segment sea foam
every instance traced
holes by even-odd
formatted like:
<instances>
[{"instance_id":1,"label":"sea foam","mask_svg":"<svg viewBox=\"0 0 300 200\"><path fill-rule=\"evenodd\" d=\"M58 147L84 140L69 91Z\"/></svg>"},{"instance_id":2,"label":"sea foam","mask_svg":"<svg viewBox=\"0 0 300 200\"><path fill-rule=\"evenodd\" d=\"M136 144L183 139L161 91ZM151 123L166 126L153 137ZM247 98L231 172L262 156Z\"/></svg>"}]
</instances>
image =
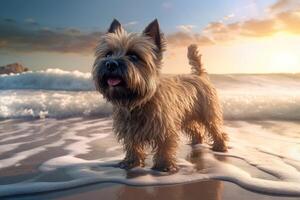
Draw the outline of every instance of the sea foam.
<instances>
[{"instance_id":1,"label":"sea foam","mask_svg":"<svg viewBox=\"0 0 300 200\"><path fill-rule=\"evenodd\" d=\"M8 75L0 75L0 119L29 117L34 118L41 117L60 118L82 116L107 115L111 113L111 105L105 101L100 94L96 92L91 78L91 74L77 71L64 71L60 69L49 69L44 71L28 72L20 74ZM224 115L225 119L237 120L252 119L300 120L300 74L275 74L253 75L210 75L211 79L218 91L224 111Z\"/></svg>"},{"instance_id":2,"label":"sea foam","mask_svg":"<svg viewBox=\"0 0 300 200\"><path fill-rule=\"evenodd\" d=\"M19 118L62 118L84 116L105 116L110 115L112 111L112 107L100 94L95 91L80 91L76 92L72 91L60 91L38 90L0 90L0 119ZM300 90L291 93L283 91L278 93L266 93L259 91L224 91L220 90L219 93L224 112L224 118L232 120L262 119L291 120L300 120Z\"/></svg>"},{"instance_id":3,"label":"sea foam","mask_svg":"<svg viewBox=\"0 0 300 200\"><path fill-rule=\"evenodd\" d=\"M54 90L77 91L88 91L95 90L95 88L91 78L91 73L85 73L78 71L67 71L56 68L54 69L50 69L32 72L32 71L19 74L0 75L0 89L4 90L21 89L29 89ZM220 89L238 89L249 88L249 90L253 89L272 90L296 89L300 89L300 74L235 74L215 75L209 75L213 83Z\"/></svg>"},{"instance_id":4,"label":"sea foam","mask_svg":"<svg viewBox=\"0 0 300 200\"><path fill-rule=\"evenodd\" d=\"M124 156L120 149L116 148L107 154L103 152L112 146L119 147L113 139L110 119L97 119L89 120L79 119L59 121L48 119L44 120L21 122L29 129L42 124L49 124L46 128L61 138L50 143L45 129L35 133L41 137L36 137L30 142L34 142L40 138L44 138L48 143L41 146L33 146L20 156L23 151L12 155L5 166L0 165L0 169L4 167L11 167L31 156L45 152L51 147L62 148L65 153L60 156L54 156L40 164L38 176L17 183L0 185L0 196L27 194L54 191L92 184L107 183L118 183L137 186L144 186L181 184L210 179L229 181L237 184L247 189L258 192L276 195L289 195L300 196L300 147L299 140L295 139L295 130L300 127L297 123L287 122L266 121L261 123L254 123L239 121L226 124L226 130L229 134L229 153L216 153L211 151L207 145L196 145L191 148L186 142L180 143L181 154L178 156L179 172L172 175L151 170L151 163L147 163L145 168L136 168L127 172L115 166ZM70 177L65 180L56 180L47 181L47 177L59 172L60 169ZM96 150L94 145L101 149L97 155L97 159L85 159L83 155L87 155ZM284 136L277 133L282 128L287 128L291 136ZM231 157L243 164L230 163ZM264 123L273 128L265 128ZM53 130L54 125L59 129ZM6 160L0 160L2 164ZM15 130L11 127L9 131ZM256 170L249 170L251 167ZM3 121L1 125L6 125Z\"/></svg>"}]
</instances>

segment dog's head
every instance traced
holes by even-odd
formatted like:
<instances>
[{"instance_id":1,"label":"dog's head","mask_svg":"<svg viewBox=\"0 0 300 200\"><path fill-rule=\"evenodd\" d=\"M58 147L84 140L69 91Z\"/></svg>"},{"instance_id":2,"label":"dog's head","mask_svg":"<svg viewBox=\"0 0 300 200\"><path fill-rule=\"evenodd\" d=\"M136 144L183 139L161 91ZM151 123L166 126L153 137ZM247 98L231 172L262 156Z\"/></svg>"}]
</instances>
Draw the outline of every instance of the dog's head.
<instances>
[{"instance_id":1,"label":"dog's head","mask_svg":"<svg viewBox=\"0 0 300 200\"><path fill-rule=\"evenodd\" d=\"M141 34L133 33L127 33L118 21L114 20L111 24L107 33L102 36L96 50L96 59L93 68L93 77L97 90L109 101L116 105L125 106L132 108L136 106L141 105L149 100L155 92L158 84L159 79L158 79L162 58L162 54L164 50L165 44L163 36L160 32L158 21L155 20L149 24Z\"/></svg>"}]
</instances>

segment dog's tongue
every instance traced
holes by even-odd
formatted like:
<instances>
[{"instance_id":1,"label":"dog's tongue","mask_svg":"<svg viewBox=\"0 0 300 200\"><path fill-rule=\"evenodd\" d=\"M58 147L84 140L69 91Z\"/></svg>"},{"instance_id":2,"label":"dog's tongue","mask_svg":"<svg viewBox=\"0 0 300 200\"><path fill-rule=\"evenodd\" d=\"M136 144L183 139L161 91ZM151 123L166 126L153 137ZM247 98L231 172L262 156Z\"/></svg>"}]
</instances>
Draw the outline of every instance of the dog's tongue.
<instances>
[{"instance_id":1,"label":"dog's tongue","mask_svg":"<svg viewBox=\"0 0 300 200\"><path fill-rule=\"evenodd\" d=\"M118 85L121 81L121 79L117 78L109 78L107 81L108 85L110 86L114 86Z\"/></svg>"}]
</instances>

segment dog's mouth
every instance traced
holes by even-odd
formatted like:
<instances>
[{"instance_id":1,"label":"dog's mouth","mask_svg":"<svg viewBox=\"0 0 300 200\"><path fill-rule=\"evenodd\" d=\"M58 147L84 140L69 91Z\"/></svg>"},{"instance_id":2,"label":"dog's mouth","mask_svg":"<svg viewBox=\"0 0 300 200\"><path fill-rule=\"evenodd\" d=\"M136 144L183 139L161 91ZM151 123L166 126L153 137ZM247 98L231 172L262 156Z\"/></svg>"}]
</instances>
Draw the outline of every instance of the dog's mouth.
<instances>
[{"instance_id":1,"label":"dog's mouth","mask_svg":"<svg viewBox=\"0 0 300 200\"><path fill-rule=\"evenodd\" d=\"M108 78L107 80L107 84L112 87L118 86L122 81L120 78Z\"/></svg>"},{"instance_id":2,"label":"dog's mouth","mask_svg":"<svg viewBox=\"0 0 300 200\"><path fill-rule=\"evenodd\" d=\"M125 86L125 81L121 78L123 77L117 76L109 76L105 78L105 83L110 87Z\"/></svg>"}]
</instances>

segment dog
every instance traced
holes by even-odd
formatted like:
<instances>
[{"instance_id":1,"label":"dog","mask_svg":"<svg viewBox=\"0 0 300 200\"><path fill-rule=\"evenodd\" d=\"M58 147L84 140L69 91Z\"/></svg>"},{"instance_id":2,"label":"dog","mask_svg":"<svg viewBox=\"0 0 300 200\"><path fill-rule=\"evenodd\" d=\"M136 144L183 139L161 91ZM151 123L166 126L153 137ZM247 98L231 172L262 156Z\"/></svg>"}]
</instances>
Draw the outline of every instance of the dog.
<instances>
[{"instance_id":1,"label":"dog","mask_svg":"<svg viewBox=\"0 0 300 200\"><path fill-rule=\"evenodd\" d=\"M191 74L170 76L161 74L162 60L166 45L164 36L160 31L157 19L151 22L142 33L127 33L118 20L114 19L107 32L101 38L95 50L95 61L93 66L92 75L96 88L106 100L113 104L113 129L119 141L123 142L126 153L125 159L118 164L119 168L130 169L138 166L145 167L145 148L151 147L154 153L152 169L167 172L175 172L179 169L176 163L176 151L178 144L180 131L186 133L194 144L202 143L206 131L212 142L212 150L222 152L227 151L227 135L223 130L223 122L222 111L216 91L209 79L201 63L201 56L196 45L192 44L188 48L188 57L192 70Z\"/></svg>"}]
</instances>

